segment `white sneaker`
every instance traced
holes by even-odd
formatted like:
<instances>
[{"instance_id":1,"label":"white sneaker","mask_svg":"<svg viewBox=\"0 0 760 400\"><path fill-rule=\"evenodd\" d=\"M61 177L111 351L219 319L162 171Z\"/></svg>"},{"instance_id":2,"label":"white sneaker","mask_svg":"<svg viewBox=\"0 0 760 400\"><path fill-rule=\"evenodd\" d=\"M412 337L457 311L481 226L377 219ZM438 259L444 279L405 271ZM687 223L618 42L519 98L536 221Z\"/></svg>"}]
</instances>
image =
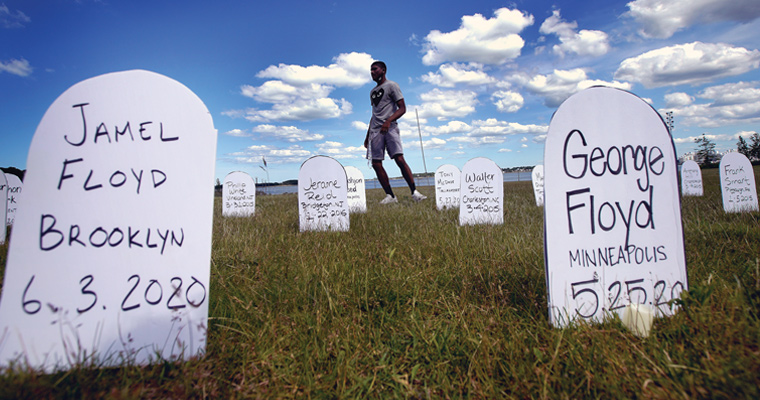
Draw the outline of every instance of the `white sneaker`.
<instances>
[{"instance_id":1,"label":"white sneaker","mask_svg":"<svg viewBox=\"0 0 760 400\"><path fill-rule=\"evenodd\" d=\"M415 190L412 195L413 200L418 202L426 199L428 197Z\"/></svg>"},{"instance_id":2,"label":"white sneaker","mask_svg":"<svg viewBox=\"0 0 760 400\"><path fill-rule=\"evenodd\" d=\"M397 198L389 194L388 193L384 199L380 201L380 204L387 204L398 203L398 202Z\"/></svg>"}]
</instances>

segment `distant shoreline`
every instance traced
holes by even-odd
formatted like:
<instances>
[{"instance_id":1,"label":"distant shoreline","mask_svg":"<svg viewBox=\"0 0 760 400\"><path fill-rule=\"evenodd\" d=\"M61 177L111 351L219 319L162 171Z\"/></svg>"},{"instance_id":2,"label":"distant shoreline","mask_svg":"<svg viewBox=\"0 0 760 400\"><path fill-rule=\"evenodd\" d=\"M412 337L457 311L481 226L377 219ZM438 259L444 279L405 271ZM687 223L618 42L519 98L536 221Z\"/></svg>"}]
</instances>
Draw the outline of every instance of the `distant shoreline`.
<instances>
[{"instance_id":1,"label":"distant shoreline","mask_svg":"<svg viewBox=\"0 0 760 400\"><path fill-rule=\"evenodd\" d=\"M282 183L257 184L257 194L268 195L273 195L291 193L297 193L297 181L286 181L288 184ZM503 173L503 182L510 182L529 181L533 178L531 176L532 170L526 171L512 171ZM431 188L435 186L434 178L434 174L430 173L426 174L419 174L415 175L415 182L418 187L425 188ZM390 178L391 187L395 188L406 187L406 183L402 177ZM377 189L381 188L376 178L365 179L365 189ZM216 194L221 195L221 187Z\"/></svg>"}]
</instances>

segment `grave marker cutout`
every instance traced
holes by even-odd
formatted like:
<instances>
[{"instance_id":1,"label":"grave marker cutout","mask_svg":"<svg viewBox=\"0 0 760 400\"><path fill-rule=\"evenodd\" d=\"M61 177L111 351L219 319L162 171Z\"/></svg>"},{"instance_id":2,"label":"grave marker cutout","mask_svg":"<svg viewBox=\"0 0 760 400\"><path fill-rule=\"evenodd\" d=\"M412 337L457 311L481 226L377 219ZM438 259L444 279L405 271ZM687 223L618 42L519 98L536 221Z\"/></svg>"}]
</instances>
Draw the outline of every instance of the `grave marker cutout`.
<instances>
[{"instance_id":1,"label":"grave marker cutout","mask_svg":"<svg viewBox=\"0 0 760 400\"><path fill-rule=\"evenodd\" d=\"M437 209L441 210L449 208L458 208L460 204L461 174L460 170L456 166L449 164L443 164L436 169L435 176L435 181L436 201Z\"/></svg>"},{"instance_id":2,"label":"grave marker cutout","mask_svg":"<svg viewBox=\"0 0 760 400\"><path fill-rule=\"evenodd\" d=\"M722 157L719 166L723 205L724 211L731 213L758 211L758 199L753 168L747 157L740 153L731 152Z\"/></svg>"},{"instance_id":3,"label":"grave marker cutout","mask_svg":"<svg viewBox=\"0 0 760 400\"><path fill-rule=\"evenodd\" d=\"M298 182L299 219L301 232L308 231L323 231L327 230L342 231L348 231L350 226L349 211L347 196L347 175L342 165L334 159L326 156L314 156L305 161L300 168Z\"/></svg>"},{"instance_id":4,"label":"grave marker cutout","mask_svg":"<svg viewBox=\"0 0 760 400\"><path fill-rule=\"evenodd\" d=\"M6 178L8 182L7 203L7 225L13 225L18 207L18 203L19 199L23 186L21 179L17 176L13 174L6 174Z\"/></svg>"},{"instance_id":5,"label":"grave marker cutout","mask_svg":"<svg viewBox=\"0 0 760 400\"><path fill-rule=\"evenodd\" d=\"M7 202L8 184L5 172L0 171L0 215L1 221L7 221ZM6 240L6 228L7 222L2 224L2 229L0 229L0 244L4 244ZM2 337L0 335L0 340ZM1 340L0 344L2 344Z\"/></svg>"},{"instance_id":6,"label":"grave marker cutout","mask_svg":"<svg viewBox=\"0 0 760 400\"><path fill-rule=\"evenodd\" d=\"M532 182L536 204L539 208L544 205L544 166L539 164L533 167L531 175L532 177Z\"/></svg>"},{"instance_id":7,"label":"grave marker cutout","mask_svg":"<svg viewBox=\"0 0 760 400\"><path fill-rule=\"evenodd\" d=\"M700 167L694 160L686 160L681 167L681 188L683 196L703 196L703 181Z\"/></svg>"},{"instance_id":8,"label":"grave marker cutout","mask_svg":"<svg viewBox=\"0 0 760 400\"><path fill-rule=\"evenodd\" d=\"M551 121L545 146L544 162L545 172L545 259L550 320L553 325L563 327L576 320L600 322L612 313L620 314L628 304L645 304L652 307L656 316L669 315L675 311L667 303L688 288L683 238L675 149L667 128L659 114L646 102L629 92L605 87L592 87L571 96L558 108Z\"/></svg>"},{"instance_id":9,"label":"grave marker cutout","mask_svg":"<svg viewBox=\"0 0 760 400\"><path fill-rule=\"evenodd\" d=\"M497 164L488 158L479 157L470 160L464 166L461 173L460 192L461 197L459 219L460 225L489 224L503 224L503 172Z\"/></svg>"},{"instance_id":10,"label":"grave marker cutout","mask_svg":"<svg viewBox=\"0 0 760 400\"><path fill-rule=\"evenodd\" d=\"M350 213L365 213L367 210L366 198L365 179L363 174L357 167L347 166L345 170L347 177L347 189L349 209Z\"/></svg>"},{"instance_id":11,"label":"grave marker cutout","mask_svg":"<svg viewBox=\"0 0 760 400\"><path fill-rule=\"evenodd\" d=\"M255 204L256 186L251 176L245 172L239 171L234 171L226 175L223 187L222 215L225 217L247 217L255 214Z\"/></svg>"},{"instance_id":12,"label":"grave marker cutout","mask_svg":"<svg viewBox=\"0 0 760 400\"><path fill-rule=\"evenodd\" d=\"M75 365L116 366L128 363L140 365L163 360L181 360L202 355L205 350L208 313L215 150L217 134L210 114L201 100L183 84L154 72L134 70L101 75L75 84L57 98L42 117L30 146L24 185L23 205L17 212L0 301L0 366L18 360L17 366L50 371L67 369Z\"/></svg>"}]
</instances>

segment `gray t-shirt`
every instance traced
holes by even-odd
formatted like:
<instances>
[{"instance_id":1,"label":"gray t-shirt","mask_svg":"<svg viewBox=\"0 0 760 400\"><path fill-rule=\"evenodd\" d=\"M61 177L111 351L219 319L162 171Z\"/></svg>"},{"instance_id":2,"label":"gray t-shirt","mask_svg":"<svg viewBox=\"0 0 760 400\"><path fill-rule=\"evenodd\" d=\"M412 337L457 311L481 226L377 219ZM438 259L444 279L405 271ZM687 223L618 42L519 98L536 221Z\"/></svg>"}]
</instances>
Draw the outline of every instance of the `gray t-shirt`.
<instances>
[{"instance_id":1,"label":"gray t-shirt","mask_svg":"<svg viewBox=\"0 0 760 400\"><path fill-rule=\"evenodd\" d=\"M397 102L403 98L403 95L398 84L394 81L386 80L384 83L373 88L370 93L372 109L372 117L370 123L370 131L373 133L379 131L383 123L398 109ZM397 123L395 121L391 123L391 128L395 127Z\"/></svg>"}]
</instances>

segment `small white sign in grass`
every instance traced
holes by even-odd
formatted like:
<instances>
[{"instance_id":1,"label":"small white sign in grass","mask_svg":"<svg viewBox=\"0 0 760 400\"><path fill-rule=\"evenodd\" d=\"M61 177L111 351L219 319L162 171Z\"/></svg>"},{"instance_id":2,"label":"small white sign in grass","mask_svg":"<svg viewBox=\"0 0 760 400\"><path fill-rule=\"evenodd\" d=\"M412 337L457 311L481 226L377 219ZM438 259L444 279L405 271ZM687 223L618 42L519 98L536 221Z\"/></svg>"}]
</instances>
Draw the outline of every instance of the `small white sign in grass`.
<instances>
[{"instance_id":1,"label":"small white sign in grass","mask_svg":"<svg viewBox=\"0 0 760 400\"><path fill-rule=\"evenodd\" d=\"M23 183L19 177L13 174L5 174L8 182L7 203L7 225L14 225L15 216L19 205L19 200L23 187Z\"/></svg>"},{"instance_id":2,"label":"small white sign in grass","mask_svg":"<svg viewBox=\"0 0 760 400\"><path fill-rule=\"evenodd\" d=\"M449 164L443 164L436 169L435 176L435 183L436 201L437 209L441 210L449 208L458 208L460 204L461 174L460 170L456 166Z\"/></svg>"},{"instance_id":3,"label":"small white sign in grass","mask_svg":"<svg viewBox=\"0 0 760 400\"><path fill-rule=\"evenodd\" d=\"M490 159L482 157L478 157L468 161L464 166L461 173L460 190L460 206L459 221L460 225L491 224L497 225L503 223L504 200L503 189L503 173L500 167Z\"/></svg>"},{"instance_id":4,"label":"small white sign in grass","mask_svg":"<svg viewBox=\"0 0 760 400\"><path fill-rule=\"evenodd\" d=\"M349 211L347 196L347 175L342 165L334 159L326 156L314 156L303 163L299 171L298 184L298 196L300 231L323 231L327 230L342 231L348 231L350 226Z\"/></svg>"},{"instance_id":5,"label":"small white sign in grass","mask_svg":"<svg viewBox=\"0 0 760 400\"><path fill-rule=\"evenodd\" d=\"M544 205L544 166L539 164L533 167L531 175L532 177L532 182L536 204L539 208Z\"/></svg>"},{"instance_id":6,"label":"small white sign in grass","mask_svg":"<svg viewBox=\"0 0 760 400\"><path fill-rule=\"evenodd\" d=\"M345 170L347 177L347 189L349 209L351 213L365 213L367 209L366 197L365 180L363 173L358 168L346 165Z\"/></svg>"},{"instance_id":7,"label":"small white sign in grass","mask_svg":"<svg viewBox=\"0 0 760 400\"><path fill-rule=\"evenodd\" d=\"M76 365L93 366L141 365L162 360L182 360L205 354L209 293L214 167L217 134L208 109L194 93L175 80L147 71L135 70L101 75L78 83L61 94L45 113L33 137L27 160L22 206L17 211L0 300L0 365L49 371L64 370Z\"/></svg>"},{"instance_id":8,"label":"small white sign in grass","mask_svg":"<svg viewBox=\"0 0 760 400\"><path fill-rule=\"evenodd\" d=\"M605 87L592 87L571 96L556 111L550 124L544 152L545 184L545 259L550 320L554 326L565 326L575 320L601 321L614 313L619 315L628 304L644 304L653 308L655 315L669 315L674 311L669 302L688 289L675 153L672 139L660 115L646 102L629 92Z\"/></svg>"},{"instance_id":9,"label":"small white sign in grass","mask_svg":"<svg viewBox=\"0 0 760 400\"><path fill-rule=\"evenodd\" d=\"M700 167L694 160L686 160L681 167L681 190L683 196L703 196L703 181Z\"/></svg>"},{"instance_id":10,"label":"small white sign in grass","mask_svg":"<svg viewBox=\"0 0 760 400\"><path fill-rule=\"evenodd\" d=\"M723 205L724 211L732 213L758 211L758 199L753 168L747 157L740 153L733 152L725 155L721 158L719 168Z\"/></svg>"},{"instance_id":11,"label":"small white sign in grass","mask_svg":"<svg viewBox=\"0 0 760 400\"><path fill-rule=\"evenodd\" d=\"M222 215L226 217L246 217L255 214L255 204L256 186L251 176L243 171L234 171L226 175L223 185L222 192Z\"/></svg>"},{"instance_id":12,"label":"small white sign in grass","mask_svg":"<svg viewBox=\"0 0 760 400\"><path fill-rule=\"evenodd\" d=\"M7 221L7 203L8 183L5 172L0 171L0 221ZM4 244L6 240L6 223L3 223L0 227L3 227L0 230L0 244Z\"/></svg>"}]
</instances>

